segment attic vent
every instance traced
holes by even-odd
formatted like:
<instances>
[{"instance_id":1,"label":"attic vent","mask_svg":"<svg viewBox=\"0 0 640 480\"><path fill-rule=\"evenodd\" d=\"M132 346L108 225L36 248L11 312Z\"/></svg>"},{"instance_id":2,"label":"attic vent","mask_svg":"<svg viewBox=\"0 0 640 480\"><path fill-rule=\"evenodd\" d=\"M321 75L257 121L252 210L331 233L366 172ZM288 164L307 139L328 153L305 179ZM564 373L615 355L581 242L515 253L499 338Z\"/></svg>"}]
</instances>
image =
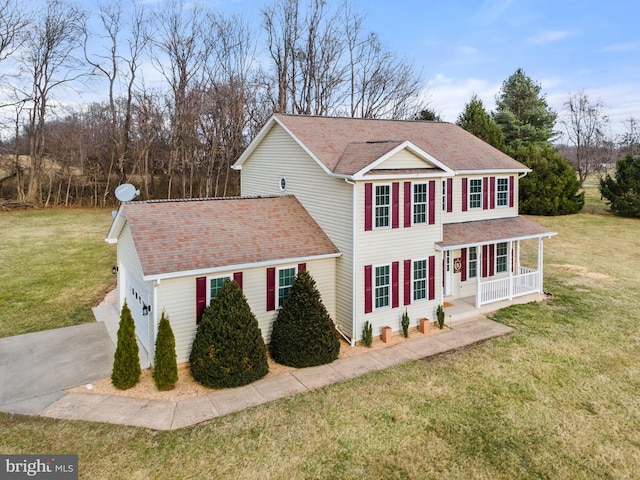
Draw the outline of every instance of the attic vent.
<instances>
[{"instance_id":1,"label":"attic vent","mask_svg":"<svg viewBox=\"0 0 640 480\"><path fill-rule=\"evenodd\" d=\"M371 141L367 141L364 143L371 144L384 143L388 143L391 141L389 140L369 140Z\"/></svg>"}]
</instances>

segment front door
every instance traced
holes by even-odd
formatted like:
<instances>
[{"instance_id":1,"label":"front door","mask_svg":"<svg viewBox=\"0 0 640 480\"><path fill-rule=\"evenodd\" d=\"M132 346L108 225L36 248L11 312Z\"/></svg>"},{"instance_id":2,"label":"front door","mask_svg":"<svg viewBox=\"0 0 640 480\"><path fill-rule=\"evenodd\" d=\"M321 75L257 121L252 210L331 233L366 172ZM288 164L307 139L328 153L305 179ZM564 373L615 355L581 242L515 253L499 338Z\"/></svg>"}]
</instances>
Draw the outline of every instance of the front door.
<instances>
[{"instance_id":1,"label":"front door","mask_svg":"<svg viewBox=\"0 0 640 480\"><path fill-rule=\"evenodd\" d=\"M443 295L446 297L451 295L452 285L452 274L451 255L451 251L444 251L443 268Z\"/></svg>"}]
</instances>

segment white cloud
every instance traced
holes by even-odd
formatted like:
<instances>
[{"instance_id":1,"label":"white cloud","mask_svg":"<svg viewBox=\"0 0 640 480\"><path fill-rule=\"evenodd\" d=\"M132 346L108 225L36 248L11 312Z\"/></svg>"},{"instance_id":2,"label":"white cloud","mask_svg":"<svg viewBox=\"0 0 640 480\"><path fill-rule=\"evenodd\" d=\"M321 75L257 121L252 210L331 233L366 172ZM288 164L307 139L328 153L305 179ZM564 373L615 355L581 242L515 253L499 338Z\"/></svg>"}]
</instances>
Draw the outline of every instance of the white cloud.
<instances>
[{"instance_id":1,"label":"white cloud","mask_svg":"<svg viewBox=\"0 0 640 480\"><path fill-rule=\"evenodd\" d=\"M545 31L540 31L527 39L527 43L534 45L543 45L557 42L576 34L572 32L567 30L543 30Z\"/></svg>"}]
</instances>

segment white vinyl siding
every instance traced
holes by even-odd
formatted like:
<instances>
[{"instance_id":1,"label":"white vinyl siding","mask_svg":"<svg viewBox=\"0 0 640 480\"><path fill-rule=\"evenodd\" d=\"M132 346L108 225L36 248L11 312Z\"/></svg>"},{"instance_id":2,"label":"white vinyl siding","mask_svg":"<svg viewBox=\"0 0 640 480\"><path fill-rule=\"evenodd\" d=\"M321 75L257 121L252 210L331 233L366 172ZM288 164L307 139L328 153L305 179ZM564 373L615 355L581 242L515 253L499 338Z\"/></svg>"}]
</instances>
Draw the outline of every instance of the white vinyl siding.
<instances>
[{"instance_id":1,"label":"white vinyl siding","mask_svg":"<svg viewBox=\"0 0 640 480\"><path fill-rule=\"evenodd\" d=\"M408 150L406 149L402 149L392 156L390 157L380 164L376 166L374 170L379 169L387 170L392 169L413 169L418 168L422 169L429 168L435 168L434 165L420 158Z\"/></svg>"},{"instance_id":2,"label":"white vinyl siding","mask_svg":"<svg viewBox=\"0 0 640 480\"><path fill-rule=\"evenodd\" d=\"M491 176L490 174L484 175L473 175L457 176L453 178L452 212L447 212L444 217L445 223L455 223L496 218L503 218L514 217L518 215L518 174L514 172L514 207L509 206L491 209L485 209L481 208L475 209L462 210L463 195L462 194L462 182L463 178L467 178L467 208L469 205L469 187L471 179L476 179L482 182L482 178Z\"/></svg>"},{"instance_id":3,"label":"white vinyl siding","mask_svg":"<svg viewBox=\"0 0 640 480\"><path fill-rule=\"evenodd\" d=\"M344 333L351 334L354 309L353 260L353 202L354 186L347 183L342 179L330 177L277 123L245 162L241 171L241 194L245 196L282 194L279 185L280 178L286 178L286 193L295 196L339 249L342 255L336 260L337 273L333 280L334 287L339 293L336 306L336 314L334 319ZM359 209L356 213L361 217Z\"/></svg>"}]
</instances>

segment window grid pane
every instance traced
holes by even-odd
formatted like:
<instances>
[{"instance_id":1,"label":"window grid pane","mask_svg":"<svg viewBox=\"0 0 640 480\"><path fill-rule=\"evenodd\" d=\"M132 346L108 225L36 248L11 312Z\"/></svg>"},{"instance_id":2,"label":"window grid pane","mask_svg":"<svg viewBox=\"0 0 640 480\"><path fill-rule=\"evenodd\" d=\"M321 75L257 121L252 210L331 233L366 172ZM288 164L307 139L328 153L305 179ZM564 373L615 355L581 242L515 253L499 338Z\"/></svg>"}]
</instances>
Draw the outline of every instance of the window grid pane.
<instances>
[{"instance_id":1,"label":"window grid pane","mask_svg":"<svg viewBox=\"0 0 640 480\"><path fill-rule=\"evenodd\" d=\"M508 204L509 182L508 178L497 178L497 206L507 206Z\"/></svg>"},{"instance_id":2,"label":"window grid pane","mask_svg":"<svg viewBox=\"0 0 640 480\"><path fill-rule=\"evenodd\" d=\"M427 204L428 200L427 195L427 183L421 184L414 184L413 199L414 204L413 207L413 220L414 224L420 224L427 223Z\"/></svg>"},{"instance_id":3,"label":"window grid pane","mask_svg":"<svg viewBox=\"0 0 640 480\"><path fill-rule=\"evenodd\" d=\"M380 308L389 306L390 303L389 298L390 286L389 265L378 267L376 267L375 272L375 307Z\"/></svg>"},{"instance_id":4,"label":"window grid pane","mask_svg":"<svg viewBox=\"0 0 640 480\"><path fill-rule=\"evenodd\" d=\"M288 268L286 269L279 270L278 298L278 308L282 307L283 304L289 293L295 277L295 268Z\"/></svg>"},{"instance_id":5,"label":"window grid pane","mask_svg":"<svg viewBox=\"0 0 640 480\"><path fill-rule=\"evenodd\" d=\"M477 275L477 252L476 247L469 247L469 258L468 277L471 278L475 278Z\"/></svg>"},{"instance_id":6,"label":"window grid pane","mask_svg":"<svg viewBox=\"0 0 640 480\"><path fill-rule=\"evenodd\" d=\"M229 279L228 277L221 277L223 278L219 278L211 279L210 284L210 299L216 298L215 297L224 284L225 281Z\"/></svg>"},{"instance_id":7,"label":"window grid pane","mask_svg":"<svg viewBox=\"0 0 640 480\"><path fill-rule=\"evenodd\" d=\"M419 260L413 262L413 300L419 300L427 298L427 264L426 260Z\"/></svg>"},{"instance_id":8,"label":"window grid pane","mask_svg":"<svg viewBox=\"0 0 640 480\"><path fill-rule=\"evenodd\" d=\"M380 186L376 186L375 204L375 227L388 227L390 224L390 189L389 185L382 185Z\"/></svg>"},{"instance_id":9,"label":"window grid pane","mask_svg":"<svg viewBox=\"0 0 640 480\"><path fill-rule=\"evenodd\" d=\"M498 243L496 247L496 273L502 273L507 271L507 243Z\"/></svg>"},{"instance_id":10,"label":"window grid pane","mask_svg":"<svg viewBox=\"0 0 640 480\"><path fill-rule=\"evenodd\" d=\"M472 209L477 208L481 208L482 204L481 200L482 200L482 179L470 179L469 196L469 208Z\"/></svg>"}]
</instances>

